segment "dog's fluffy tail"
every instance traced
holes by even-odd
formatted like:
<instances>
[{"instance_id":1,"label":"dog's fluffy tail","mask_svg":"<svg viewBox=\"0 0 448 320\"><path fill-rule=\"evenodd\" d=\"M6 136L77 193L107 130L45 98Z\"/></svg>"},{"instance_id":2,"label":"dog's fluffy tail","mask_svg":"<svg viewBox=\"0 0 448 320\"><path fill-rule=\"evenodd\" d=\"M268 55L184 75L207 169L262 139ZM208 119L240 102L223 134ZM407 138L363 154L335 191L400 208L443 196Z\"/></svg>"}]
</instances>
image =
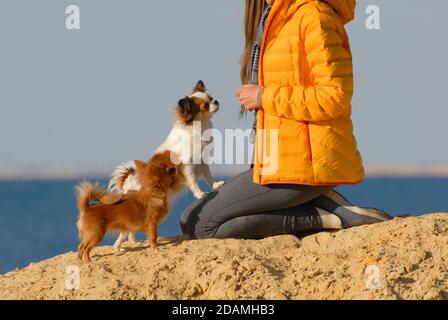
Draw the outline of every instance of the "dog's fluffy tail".
<instances>
[{"instance_id":1,"label":"dog's fluffy tail","mask_svg":"<svg viewBox=\"0 0 448 320\"><path fill-rule=\"evenodd\" d=\"M134 161L130 161L121 164L115 168L108 185L108 191L113 192L121 192L126 193L129 191L136 191L140 190L141 186L137 178L136 171L137 173L137 168Z\"/></svg>"},{"instance_id":2,"label":"dog's fluffy tail","mask_svg":"<svg viewBox=\"0 0 448 320\"><path fill-rule=\"evenodd\" d=\"M90 200L101 200L108 192L97 184L93 184L88 182L83 182L75 187L75 189L77 196L77 205L80 212L84 212L89 206Z\"/></svg>"}]
</instances>

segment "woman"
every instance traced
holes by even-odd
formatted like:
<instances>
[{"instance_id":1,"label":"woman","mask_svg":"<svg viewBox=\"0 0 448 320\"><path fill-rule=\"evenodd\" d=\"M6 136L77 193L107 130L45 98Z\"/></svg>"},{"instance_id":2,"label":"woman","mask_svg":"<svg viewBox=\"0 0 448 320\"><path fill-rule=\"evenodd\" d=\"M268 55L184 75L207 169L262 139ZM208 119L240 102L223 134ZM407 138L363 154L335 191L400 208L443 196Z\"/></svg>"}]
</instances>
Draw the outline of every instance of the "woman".
<instances>
[{"instance_id":1,"label":"woman","mask_svg":"<svg viewBox=\"0 0 448 320\"><path fill-rule=\"evenodd\" d=\"M246 0L245 26L246 42L241 71L243 86L238 89L236 94L243 107L243 112L256 111L256 154L253 168L231 180L226 185L190 206L181 217L181 230L194 238L251 238L256 239L279 234L290 234L327 229L339 229L388 220L390 216L380 210L355 206L332 188L339 185L355 185L364 179L364 169L354 136L351 118L351 102L353 91L352 59L347 35L343 26L354 18L355 0ZM273 170L266 160L268 151L274 163Z\"/></svg>"}]
</instances>

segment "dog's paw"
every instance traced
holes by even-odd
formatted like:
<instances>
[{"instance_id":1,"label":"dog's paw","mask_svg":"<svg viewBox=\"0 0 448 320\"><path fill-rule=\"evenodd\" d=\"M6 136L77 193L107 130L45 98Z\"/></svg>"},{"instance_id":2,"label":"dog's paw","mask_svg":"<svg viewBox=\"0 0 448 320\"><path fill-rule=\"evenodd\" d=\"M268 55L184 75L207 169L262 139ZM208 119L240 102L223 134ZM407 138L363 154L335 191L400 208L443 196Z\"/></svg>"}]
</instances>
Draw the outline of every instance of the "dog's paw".
<instances>
[{"instance_id":1,"label":"dog's paw","mask_svg":"<svg viewBox=\"0 0 448 320\"><path fill-rule=\"evenodd\" d=\"M130 247L138 247L142 245L142 241L136 240L128 240L126 243L127 246Z\"/></svg>"},{"instance_id":2,"label":"dog's paw","mask_svg":"<svg viewBox=\"0 0 448 320\"><path fill-rule=\"evenodd\" d=\"M221 181L213 183L213 186L212 186L214 190L218 189L224 185L225 183L225 181Z\"/></svg>"},{"instance_id":3,"label":"dog's paw","mask_svg":"<svg viewBox=\"0 0 448 320\"><path fill-rule=\"evenodd\" d=\"M125 251L126 250L120 247L114 246L114 252L118 255L120 255L124 253Z\"/></svg>"},{"instance_id":4,"label":"dog's paw","mask_svg":"<svg viewBox=\"0 0 448 320\"><path fill-rule=\"evenodd\" d=\"M150 242L150 243L149 245L152 250L158 251L158 244L155 242Z\"/></svg>"},{"instance_id":5,"label":"dog's paw","mask_svg":"<svg viewBox=\"0 0 448 320\"><path fill-rule=\"evenodd\" d=\"M134 233L130 233L128 236L128 244L132 245L136 245L138 243L135 237L135 234Z\"/></svg>"},{"instance_id":6,"label":"dog's paw","mask_svg":"<svg viewBox=\"0 0 448 320\"><path fill-rule=\"evenodd\" d=\"M206 197L207 193L205 192L201 192L197 193L194 195L197 200L198 198L198 200L203 198Z\"/></svg>"}]
</instances>

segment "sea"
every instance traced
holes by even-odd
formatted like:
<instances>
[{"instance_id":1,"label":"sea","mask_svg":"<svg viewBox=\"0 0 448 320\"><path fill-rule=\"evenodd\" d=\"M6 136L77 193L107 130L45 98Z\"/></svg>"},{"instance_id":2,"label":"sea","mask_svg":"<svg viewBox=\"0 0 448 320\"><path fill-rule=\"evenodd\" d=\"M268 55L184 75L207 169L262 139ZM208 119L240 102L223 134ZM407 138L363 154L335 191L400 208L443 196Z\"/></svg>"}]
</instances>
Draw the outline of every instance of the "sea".
<instances>
[{"instance_id":1,"label":"sea","mask_svg":"<svg viewBox=\"0 0 448 320\"><path fill-rule=\"evenodd\" d=\"M77 212L75 202L74 186L80 181L70 180L56 181L0 181L0 274L24 267L31 263L46 259L70 251L75 251L78 243L76 226ZM358 206L375 207L382 209L394 216L408 214L419 215L436 212L448 212L448 178L412 178L372 177L355 186L341 186L336 189ZM159 227L159 236L174 236L180 234L179 221L180 216L184 209L194 201L192 194L186 191L174 201L170 215ZM108 245L112 244L117 235L111 234L104 239L103 244ZM106 184L106 179L96 179L101 183ZM139 235L139 239L144 239L144 235Z\"/></svg>"}]
</instances>

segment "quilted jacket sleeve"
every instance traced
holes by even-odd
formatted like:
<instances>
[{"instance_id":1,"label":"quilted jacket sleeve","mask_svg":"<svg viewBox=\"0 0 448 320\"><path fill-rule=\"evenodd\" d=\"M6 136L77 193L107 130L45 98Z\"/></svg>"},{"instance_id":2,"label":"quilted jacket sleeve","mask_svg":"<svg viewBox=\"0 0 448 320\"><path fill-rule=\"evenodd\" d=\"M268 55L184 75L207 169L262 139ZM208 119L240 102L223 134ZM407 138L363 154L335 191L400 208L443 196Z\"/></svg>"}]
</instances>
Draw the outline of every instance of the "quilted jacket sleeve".
<instances>
[{"instance_id":1,"label":"quilted jacket sleeve","mask_svg":"<svg viewBox=\"0 0 448 320\"><path fill-rule=\"evenodd\" d=\"M283 118L293 119L297 121L306 121L315 122L329 120L351 115L351 101L353 93L353 71L351 55L348 46L344 46L343 39L338 31L337 16L322 12L315 8L311 8L304 16L300 28L300 36L304 49L309 70L310 83L305 86L301 85L283 85L267 84L262 94L262 108L267 112Z\"/></svg>"}]
</instances>

